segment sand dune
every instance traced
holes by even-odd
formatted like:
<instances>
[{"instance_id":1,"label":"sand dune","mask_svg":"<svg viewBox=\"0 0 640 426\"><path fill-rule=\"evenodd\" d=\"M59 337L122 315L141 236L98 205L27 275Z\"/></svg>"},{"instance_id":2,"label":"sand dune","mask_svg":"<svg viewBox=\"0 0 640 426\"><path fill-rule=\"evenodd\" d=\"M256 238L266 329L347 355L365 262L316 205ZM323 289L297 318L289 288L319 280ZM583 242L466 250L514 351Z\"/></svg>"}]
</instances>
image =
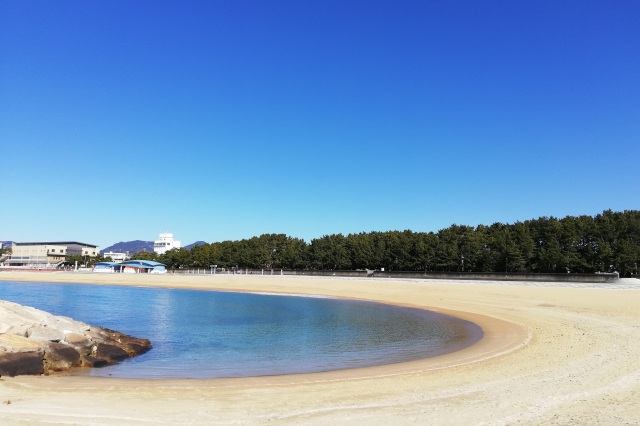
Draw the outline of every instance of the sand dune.
<instances>
[{"instance_id":1,"label":"sand dune","mask_svg":"<svg viewBox=\"0 0 640 426\"><path fill-rule=\"evenodd\" d=\"M341 424L418 424L459 425L478 424L497 425L520 424L640 424L640 282L599 286L575 284L406 281L302 278L273 276L137 276L60 273L52 274L0 272L0 280L60 282L243 290L280 293L319 294L378 301L443 311L475 322L483 327L486 336L476 345L453 354L409 363L317 374L237 379L185 380L135 380L64 376L1 378L0 391L0 424L62 423L67 424Z\"/></svg>"}]
</instances>

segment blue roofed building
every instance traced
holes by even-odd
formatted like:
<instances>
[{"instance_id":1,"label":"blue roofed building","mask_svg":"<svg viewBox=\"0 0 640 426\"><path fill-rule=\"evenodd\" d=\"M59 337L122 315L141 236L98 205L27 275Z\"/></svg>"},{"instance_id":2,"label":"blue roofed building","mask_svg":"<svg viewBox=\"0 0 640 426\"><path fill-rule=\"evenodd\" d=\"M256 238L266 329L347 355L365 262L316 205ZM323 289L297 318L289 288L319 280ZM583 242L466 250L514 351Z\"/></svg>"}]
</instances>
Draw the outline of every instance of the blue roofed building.
<instances>
[{"instance_id":1,"label":"blue roofed building","mask_svg":"<svg viewBox=\"0 0 640 426\"><path fill-rule=\"evenodd\" d=\"M136 260L132 259L119 264L122 268L121 273L166 273L166 265L159 262L148 260Z\"/></svg>"},{"instance_id":2,"label":"blue roofed building","mask_svg":"<svg viewBox=\"0 0 640 426\"><path fill-rule=\"evenodd\" d=\"M104 262L99 262L95 263L92 269L92 272L99 273L112 273L121 272L121 268L120 263L107 261L102 261Z\"/></svg>"},{"instance_id":3,"label":"blue roofed building","mask_svg":"<svg viewBox=\"0 0 640 426\"><path fill-rule=\"evenodd\" d=\"M92 272L99 273L151 273L155 274L160 273L166 273L166 265L159 262L148 260L135 260L135 259L117 263L119 262L109 262L107 261L95 263Z\"/></svg>"}]
</instances>

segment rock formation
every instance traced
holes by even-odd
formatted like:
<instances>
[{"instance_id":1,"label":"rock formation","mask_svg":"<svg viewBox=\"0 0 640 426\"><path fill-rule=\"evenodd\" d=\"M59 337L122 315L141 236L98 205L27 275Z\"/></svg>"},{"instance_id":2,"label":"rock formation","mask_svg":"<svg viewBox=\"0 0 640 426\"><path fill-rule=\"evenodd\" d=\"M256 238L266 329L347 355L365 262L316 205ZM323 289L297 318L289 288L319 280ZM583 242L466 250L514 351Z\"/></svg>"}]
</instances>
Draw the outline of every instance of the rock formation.
<instances>
[{"instance_id":1,"label":"rock formation","mask_svg":"<svg viewBox=\"0 0 640 426\"><path fill-rule=\"evenodd\" d=\"M99 367L114 363L146 352L152 348L149 340L136 338L108 329L92 326L66 317L56 316L40 310L5 301L0 301L0 375L12 376L19 375L34 375L65 371L77 367Z\"/></svg>"}]
</instances>

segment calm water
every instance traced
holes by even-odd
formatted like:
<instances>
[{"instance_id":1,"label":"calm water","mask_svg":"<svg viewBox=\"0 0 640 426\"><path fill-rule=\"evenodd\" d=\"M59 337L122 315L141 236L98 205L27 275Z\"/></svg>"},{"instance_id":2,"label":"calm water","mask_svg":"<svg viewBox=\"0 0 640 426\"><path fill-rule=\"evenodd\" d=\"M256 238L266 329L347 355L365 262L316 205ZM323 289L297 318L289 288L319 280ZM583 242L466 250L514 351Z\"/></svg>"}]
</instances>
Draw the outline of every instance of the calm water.
<instances>
[{"instance_id":1,"label":"calm water","mask_svg":"<svg viewBox=\"0 0 640 426\"><path fill-rule=\"evenodd\" d=\"M114 366L89 370L89 375L134 378L202 378L255 376L315 372L393 363L424 358L454 351L470 345L481 338L482 330L473 323L426 311L374 303L328 298L284 296L211 291L42 283L0 282L0 298L143 338L151 340L154 348L147 353Z\"/></svg>"}]
</instances>

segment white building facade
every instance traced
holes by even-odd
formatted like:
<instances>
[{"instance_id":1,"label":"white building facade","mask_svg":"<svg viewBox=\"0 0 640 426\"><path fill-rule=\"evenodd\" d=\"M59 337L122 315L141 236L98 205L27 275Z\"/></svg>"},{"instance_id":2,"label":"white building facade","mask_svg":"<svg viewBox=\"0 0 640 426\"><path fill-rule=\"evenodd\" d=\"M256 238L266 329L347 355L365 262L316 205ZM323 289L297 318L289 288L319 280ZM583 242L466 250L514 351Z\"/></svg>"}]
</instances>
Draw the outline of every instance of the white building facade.
<instances>
[{"instance_id":1,"label":"white building facade","mask_svg":"<svg viewBox=\"0 0 640 426\"><path fill-rule=\"evenodd\" d=\"M112 261L117 263L121 263L129 259L128 253L110 252L112 251L103 253L103 257L106 258L111 258Z\"/></svg>"},{"instance_id":2,"label":"white building facade","mask_svg":"<svg viewBox=\"0 0 640 426\"><path fill-rule=\"evenodd\" d=\"M46 268L59 266L65 262L68 256L75 255L79 255L87 258L94 258L99 254L99 250L98 246L74 241L64 241L62 242L30 242L20 243L14 242L12 246L12 255L5 263L9 266L39 268Z\"/></svg>"},{"instance_id":3,"label":"white building facade","mask_svg":"<svg viewBox=\"0 0 640 426\"><path fill-rule=\"evenodd\" d=\"M159 233L159 239L154 242L154 252L160 255L165 253L167 251L172 249L181 247L181 242L173 239L173 233Z\"/></svg>"}]
</instances>

